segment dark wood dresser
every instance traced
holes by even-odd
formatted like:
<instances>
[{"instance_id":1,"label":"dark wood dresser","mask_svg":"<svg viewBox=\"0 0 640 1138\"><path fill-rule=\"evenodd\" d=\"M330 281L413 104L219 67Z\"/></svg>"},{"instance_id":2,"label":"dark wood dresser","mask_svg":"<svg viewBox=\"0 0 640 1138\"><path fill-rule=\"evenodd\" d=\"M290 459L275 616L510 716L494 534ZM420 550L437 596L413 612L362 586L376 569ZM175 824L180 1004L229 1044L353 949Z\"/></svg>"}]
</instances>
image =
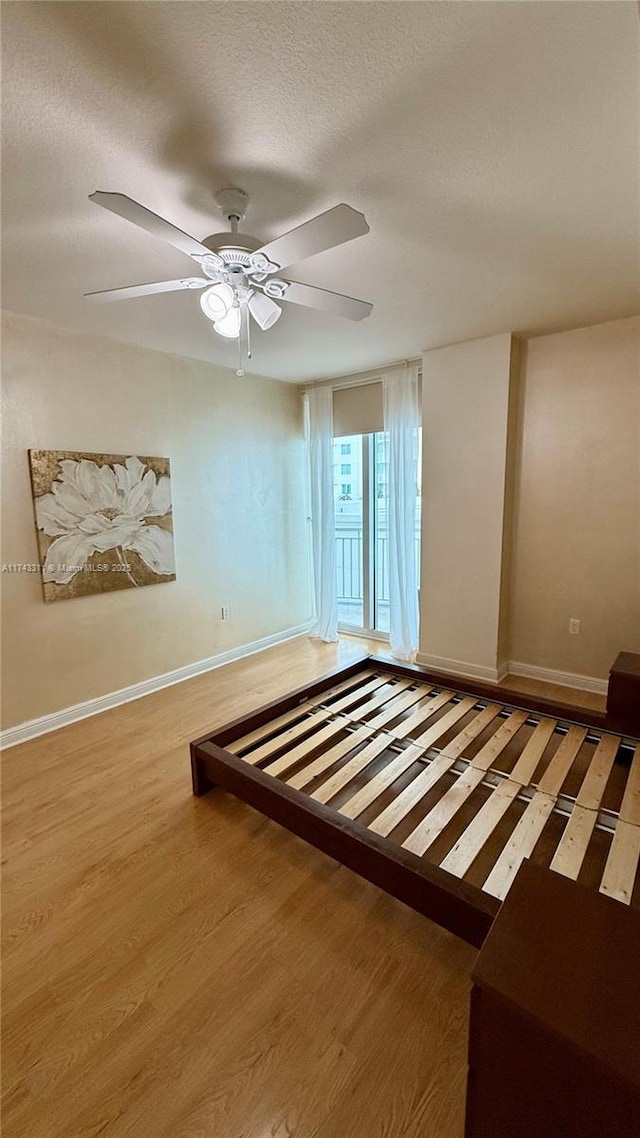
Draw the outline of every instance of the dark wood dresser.
<instances>
[{"instance_id":1,"label":"dark wood dresser","mask_svg":"<svg viewBox=\"0 0 640 1138\"><path fill-rule=\"evenodd\" d=\"M522 868L484 944L472 976L466 1138L638 1138L640 1134L640 913L551 871L527 862Z\"/></svg>"}]
</instances>

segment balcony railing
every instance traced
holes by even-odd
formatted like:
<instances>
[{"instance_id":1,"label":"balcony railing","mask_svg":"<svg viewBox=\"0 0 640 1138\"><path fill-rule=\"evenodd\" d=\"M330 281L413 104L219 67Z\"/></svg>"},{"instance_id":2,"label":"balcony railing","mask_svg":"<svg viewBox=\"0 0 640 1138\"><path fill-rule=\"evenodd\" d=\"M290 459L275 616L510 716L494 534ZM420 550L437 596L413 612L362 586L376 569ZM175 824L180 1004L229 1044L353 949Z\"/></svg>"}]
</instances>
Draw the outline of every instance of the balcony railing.
<instances>
[{"instance_id":1,"label":"balcony railing","mask_svg":"<svg viewBox=\"0 0 640 1138\"><path fill-rule=\"evenodd\" d=\"M361 526L338 524L336 531L336 566L338 603L357 602L361 604L364 596L363 583L363 532ZM375 554L376 598L378 604L388 605L390 596L389 577L389 541L388 532L386 528L377 532ZM415 536L416 563L419 569L420 545L420 532L417 525Z\"/></svg>"},{"instance_id":2,"label":"balcony railing","mask_svg":"<svg viewBox=\"0 0 640 1138\"><path fill-rule=\"evenodd\" d=\"M336 531L336 565L338 600L363 600L363 573L362 528L351 528Z\"/></svg>"}]
</instances>

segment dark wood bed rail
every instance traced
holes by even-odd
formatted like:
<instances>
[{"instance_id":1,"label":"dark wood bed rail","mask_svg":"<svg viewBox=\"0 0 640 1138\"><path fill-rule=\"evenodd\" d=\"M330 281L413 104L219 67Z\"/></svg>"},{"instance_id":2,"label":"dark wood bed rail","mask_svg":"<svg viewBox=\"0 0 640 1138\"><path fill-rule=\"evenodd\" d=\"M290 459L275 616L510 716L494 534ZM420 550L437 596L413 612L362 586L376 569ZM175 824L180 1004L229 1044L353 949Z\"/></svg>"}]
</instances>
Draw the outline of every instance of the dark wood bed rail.
<instances>
[{"instance_id":1,"label":"dark wood bed rail","mask_svg":"<svg viewBox=\"0 0 640 1138\"><path fill-rule=\"evenodd\" d=\"M230 754L212 741L192 744L192 770L194 793L199 796L216 786L233 793L260 812L411 907L477 947L482 944L500 907L500 901L485 895L478 897L478 891L411 853L371 833L356 822L341 816L325 805L315 802Z\"/></svg>"}]
</instances>

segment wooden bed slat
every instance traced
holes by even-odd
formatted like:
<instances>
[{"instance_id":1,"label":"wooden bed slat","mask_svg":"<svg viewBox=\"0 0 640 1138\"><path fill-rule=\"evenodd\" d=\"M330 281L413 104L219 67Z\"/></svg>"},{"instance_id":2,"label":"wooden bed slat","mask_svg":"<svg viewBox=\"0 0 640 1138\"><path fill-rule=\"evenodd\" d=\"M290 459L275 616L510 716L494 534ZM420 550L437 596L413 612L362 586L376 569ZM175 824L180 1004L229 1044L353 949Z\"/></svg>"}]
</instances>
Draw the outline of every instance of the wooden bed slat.
<instances>
[{"instance_id":1,"label":"wooden bed slat","mask_svg":"<svg viewBox=\"0 0 640 1138\"><path fill-rule=\"evenodd\" d=\"M386 837L390 833L450 768L455 760L447 755L442 753L420 772L416 776L412 781L368 826L372 831Z\"/></svg>"},{"instance_id":2,"label":"wooden bed slat","mask_svg":"<svg viewBox=\"0 0 640 1138\"><path fill-rule=\"evenodd\" d=\"M264 768L269 775L279 775L294 765L312 751L346 729L347 723L346 719L341 719L332 720L298 745L270 763Z\"/></svg>"},{"instance_id":3,"label":"wooden bed slat","mask_svg":"<svg viewBox=\"0 0 640 1138\"><path fill-rule=\"evenodd\" d=\"M442 750L452 759L456 759L463 753L467 746L477 738L490 724L502 710L502 705L496 704L489 704L480 711L477 716L452 739Z\"/></svg>"},{"instance_id":4,"label":"wooden bed slat","mask_svg":"<svg viewBox=\"0 0 640 1138\"><path fill-rule=\"evenodd\" d=\"M459 877L465 874L523 786L529 783L556 725L555 720L542 720L535 729L508 779L500 785L478 813L441 863L441 867ZM551 864L551 868L573 879L578 877L597 818L597 813L620 742L615 736L604 735L599 742L584 779L577 800ZM580 729L570 740L566 735L556 751L555 760L564 742L564 747L546 784L558 793L583 740Z\"/></svg>"},{"instance_id":5,"label":"wooden bed slat","mask_svg":"<svg viewBox=\"0 0 640 1138\"><path fill-rule=\"evenodd\" d=\"M277 751L287 747L290 743L316 729L318 725L326 721L370 692L385 683L385 678L375 677L366 685L348 693L329 707L322 707L312 712L305 718L286 731L271 738L248 755L241 755L245 760L253 766ZM344 728L347 722L346 718L341 720L339 729ZM333 732L329 731L319 742L330 737ZM300 753L300 758L307 752L303 749ZM279 771L273 772L270 767L270 773L279 773Z\"/></svg>"},{"instance_id":6,"label":"wooden bed slat","mask_svg":"<svg viewBox=\"0 0 640 1138\"><path fill-rule=\"evenodd\" d=\"M556 751L538 782L538 790L542 793L557 797L573 763L587 735L587 728L571 725L566 734L559 744Z\"/></svg>"},{"instance_id":7,"label":"wooden bed slat","mask_svg":"<svg viewBox=\"0 0 640 1138\"><path fill-rule=\"evenodd\" d=\"M536 726L509 776L509 782L517 783L521 786L529 785L545 749L557 726L557 720L544 718Z\"/></svg>"},{"instance_id":8,"label":"wooden bed slat","mask_svg":"<svg viewBox=\"0 0 640 1138\"><path fill-rule=\"evenodd\" d=\"M304 701L289 711L268 722L246 735L226 744L225 749L231 753L236 754L278 731L280 727L285 726L304 715L307 709L312 709L333 696L357 684L357 678L367 678L373 675L372 671L368 670L362 673L362 677L352 677L310 699Z\"/></svg>"},{"instance_id":9,"label":"wooden bed slat","mask_svg":"<svg viewBox=\"0 0 640 1138\"><path fill-rule=\"evenodd\" d=\"M636 746L627 778L625 790L619 814L621 821L640 827L640 746Z\"/></svg>"},{"instance_id":10,"label":"wooden bed slat","mask_svg":"<svg viewBox=\"0 0 640 1138\"><path fill-rule=\"evenodd\" d=\"M383 728L392 720L413 706L421 700L425 699L425 685L420 684L415 690L411 690L406 691L393 702L393 706L388 706L369 721L369 725L376 730ZM431 697L436 699L437 693Z\"/></svg>"},{"instance_id":11,"label":"wooden bed slat","mask_svg":"<svg viewBox=\"0 0 640 1138\"><path fill-rule=\"evenodd\" d=\"M550 865L550 868L573 880L577 880L581 870L597 820L597 814L619 746L620 740L612 735L605 735L600 738L586 772L570 816ZM558 766L557 777L560 778L561 768Z\"/></svg>"},{"instance_id":12,"label":"wooden bed slat","mask_svg":"<svg viewBox=\"0 0 640 1138\"><path fill-rule=\"evenodd\" d=\"M440 764L435 777L427 778L428 772L423 772L403 792L369 827L383 835L388 835L416 803L461 754L469 743L485 729L502 709L502 705L490 704L475 717L472 722L443 749L442 756L450 760ZM475 767L475 760L480 760L479 770L483 773L487 754L497 755L509 741L524 720L519 717L526 713L520 713L515 723L508 720L500 726L490 741L494 744L490 753L483 748L470 764ZM546 721L551 726L543 728L535 741L536 733L541 729L541 723L536 728L522 753L529 752L528 764L533 771L555 725L555 721ZM485 817L488 822L495 814L495 821L491 823L486 836L488 837L508 808L509 803L517 794L522 787L514 784L512 792L505 801L496 807ZM464 837L469 833L471 827L467 828L451 852L457 850ZM495 797L495 793L480 811L484 811ZM477 852L486 839L481 837ZM482 779L473 780L473 788ZM483 831L478 827L477 838ZM501 731L502 737L494 742ZM472 841L478 839L472 835ZM475 857L475 852L469 862Z\"/></svg>"},{"instance_id":13,"label":"wooden bed slat","mask_svg":"<svg viewBox=\"0 0 640 1138\"><path fill-rule=\"evenodd\" d=\"M523 787L519 784L506 779L498 785L490 797L483 805L441 863L441 867L459 877L463 877Z\"/></svg>"},{"instance_id":14,"label":"wooden bed slat","mask_svg":"<svg viewBox=\"0 0 640 1138\"><path fill-rule=\"evenodd\" d=\"M578 878L597 819L597 811L576 804L573 808L557 849L550 864L550 868L563 875L574 880Z\"/></svg>"},{"instance_id":15,"label":"wooden bed slat","mask_svg":"<svg viewBox=\"0 0 640 1138\"><path fill-rule=\"evenodd\" d=\"M461 878L465 874L524 786L529 784L542 755L557 725L557 720L541 719L534 729L508 778L497 786L490 798L486 801L442 862L441 867Z\"/></svg>"},{"instance_id":16,"label":"wooden bed slat","mask_svg":"<svg viewBox=\"0 0 640 1138\"><path fill-rule=\"evenodd\" d=\"M576 799L576 805L595 812L600 809L602 799L621 740L611 735L604 735L600 740L593 755Z\"/></svg>"},{"instance_id":17,"label":"wooden bed slat","mask_svg":"<svg viewBox=\"0 0 640 1138\"><path fill-rule=\"evenodd\" d=\"M386 837L427 793L450 768L455 760L447 755L442 753L420 772L416 776L412 781L368 826L372 831Z\"/></svg>"},{"instance_id":18,"label":"wooden bed slat","mask_svg":"<svg viewBox=\"0 0 640 1138\"><path fill-rule=\"evenodd\" d=\"M304 703L289 711L242 737L227 744L226 750L233 754L237 754L275 733L281 728L305 716L309 708L309 703Z\"/></svg>"},{"instance_id":19,"label":"wooden bed slat","mask_svg":"<svg viewBox=\"0 0 640 1138\"><path fill-rule=\"evenodd\" d=\"M326 803L351 781L389 746L390 736L382 734L373 739L355 756L324 782L310 796L321 803Z\"/></svg>"},{"instance_id":20,"label":"wooden bed slat","mask_svg":"<svg viewBox=\"0 0 640 1138\"><path fill-rule=\"evenodd\" d=\"M395 705L401 698L402 694L410 684L410 680L400 680L389 689L380 692L369 700L364 704L348 712L348 717L354 721L358 721L364 716L384 705Z\"/></svg>"},{"instance_id":21,"label":"wooden bed slat","mask_svg":"<svg viewBox=\"0 0 640 1138\"><path fill-rule=\"evenodd\" d=\"M349 817L355 818L378 797L380 793L406 770L431 745L451 728L455 723L472 709L477 701L470 697L462 700L434 724L419 736L402 755L392 761L362 789L340 808L340 812ZM450 767L455 760L447 755L446 768ZM383 827L388 823L388 815L382 822ZM412 796L408 795L404 800L403 805ZM376 826L375 832L382 833ZM417 779L411 784L412 788Z\"/></svg>"},{"instance_id":22,"label":"wooden bed slat","mask_svg":"<svg viewBox=\"0 0 640 1138\"><path fill-rule=\"evenodd\" d=\"M352 716L354 713L354 709L359 709L361 705L361 701L367 696L386 685L389 690L389 697L392 695L396 685L390 684L389 677L381 676L376 676L366 684L354 691L348 692L338 700L326 706L326 710L331 714L339 713L349 709ZM321 702L326 705L326 701L324 698Z\"/></svg>"},{"instance_id":23,"label":"wooden bed slat","mask_svg":"<svg viewBox=\"0 0 640 1138\"><path fill-rule=\"evenodd\" d=\"M549 795L538 791L525 810L483 886L483 890L503 901L523 860L530 856L554 807L556 799Z\"/></svg>"},{"instance_id":24,"label":"wooden bed slat","mask_svg":"<svg viewBox=\"0 0 640 1138\"><path fill-rule=\"evenodd\" d=\"M631 901L640 857L640 826L618 819L599 891L628 905Z\"/></svg>"},{"instance_id":25,"label":"wooden bed slat","mask_svg":"<svg viewBox=\"0 0 640 1138\"><path fill-rule=\"evenodd\" d=\"M484 777L484 770L469 766L467 769L412 832L402 844L408 850L421 857L442 832L457 812L477 787Z\"/></svg>"},{"instance_id":26,"label":"wooden bed slat","mask_svg":"<svg viewBox=\"0 0 640 1138\"><path fill-rule=\"evenodd\" d=\"M294 775L286 780L288 784L297 789L302 788L344 756L370 738L373 732L370 728L364 726L352 732L348 736L326 751Z\"/></svg>"},{"instance_id":27,"label":"wooden bed slat","mask_svg":"<svg viewBox=\"0 0 640 1138\"><path fill-rule=\"evenodd\" d=\"M303 736L313 732L330 718L330 713L325 709L318 709L305 716L305 718L283 732L261 744L249 754L239 756L250 765L256 765L276 752L286 747Z\"/></svg>"},{"instance_id":28,"label":"wooden bed slat","mask_svg":"<svg viewBox=\"0 0 640 1138\"><path fill-rule=\"evenodd\" d=\"M527 712L516 710L511 713L471 761L473 766L485 771L493 765L494 761L515 736L527 718Z\"/></svg>"},{"instance_id":29,"label":"wooden bed slat","mask_svg":"<svg viewBox=\"0 0 640 1138\"><path fill-rule=\"evenodd\" d=\"M403 739L416 727L421 725L443 706L452 700L454 693L448 690L444 690L430 698L408 717L389 732L397 740Z\"/></svg>"},{"instance_id":30,"label":"wooden bed slat","mask_svg":"<svg viewBox=\"0 0 640 1138\"><path fill-rule=\"evenodd\" d=\"M472 697L465 697L434 724L428 728L411 741L417 745L427 749L437 742L443 735L472 709L477 701Z\"/></svg>"},{"instance_id":31,"label":"wooden bed slat","mask_svg":"<svg viewBox=\"0 0 640 1138\"><path fill-rule=\"evenodd\" d=\"M347 800L340 808L339 813L349 818L354 819L366 809L379 795L424 754L424 749L412 742L402 753L394 758L363 787Z\"/></svg>"}]
</instances>

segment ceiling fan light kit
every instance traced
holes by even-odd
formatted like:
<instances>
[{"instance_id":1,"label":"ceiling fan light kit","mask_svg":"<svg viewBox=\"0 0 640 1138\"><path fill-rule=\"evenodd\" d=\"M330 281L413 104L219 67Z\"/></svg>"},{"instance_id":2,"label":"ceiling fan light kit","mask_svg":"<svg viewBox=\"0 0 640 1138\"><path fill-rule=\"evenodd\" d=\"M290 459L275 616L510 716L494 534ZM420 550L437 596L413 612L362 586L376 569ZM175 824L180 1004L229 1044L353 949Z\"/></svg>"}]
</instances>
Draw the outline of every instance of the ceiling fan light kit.
<instances>
[{"instance_id":1,"label":"ceiling fan light kit","mask_svg":"<svg viewBox=\"0 0 640 1138\"><path fill-rule=\"evenodd\" d=\"M214 322L214 330L220 335L226 338L233 339L238 339L241 331L241 310L239 305L230 308L222 318Z\"/></svg>"},{"instance_id":2,"label":"ceiling fan light kit","mask_svg":"<svg viewBox=\"0 0 640 1138\"><path fill-rule=\"evenodd\" d=\"M203 312L206 317L214 322L220 320L225 317L229 309L233 305L234 299L233 289L228 285L224 283L219 283L211 286L202 293L200 299L200 304Z\"/></svg>"},{"instance_id":3,"label":"ceiling fan light kit","mask_svg":"<svg viewBox=\"0 0 640 1138\"><path fill-rule=\"evenodd\" d=\"M99 301L119 300L162 292L205 288L200 297L201 312L213 323L214 332L225 338L238 340L238 374L243 375L242 350L251 358L250 316L263 332L273 327L283 312L277 301L282 300L321 310L353 320L360 320L371 314L372 304L274 276L291 264L367 233L369 228L364 215L341 203L267 244L238 230L249 206L249 196L241 189L231 188L218 192L216 200L230 227L229 231L212 235L200 242L125 195L98 191L90 195L91 200L170 243L196 261L205 276L130 286L85 295Z\"/></svg>"},{"instance_id":4,"label":"ceiling fan light kit","mask_svg":"<svg viewBox=\"0 0 640 1138\"><path fill-rule=\"evenodd\" d=\"M265 331L272 327L280 317L282 313L281 307L266 294L255 291L251 296L248 302L248 307L252 316L261 329Z\"/></svg>"}]
</instances>

